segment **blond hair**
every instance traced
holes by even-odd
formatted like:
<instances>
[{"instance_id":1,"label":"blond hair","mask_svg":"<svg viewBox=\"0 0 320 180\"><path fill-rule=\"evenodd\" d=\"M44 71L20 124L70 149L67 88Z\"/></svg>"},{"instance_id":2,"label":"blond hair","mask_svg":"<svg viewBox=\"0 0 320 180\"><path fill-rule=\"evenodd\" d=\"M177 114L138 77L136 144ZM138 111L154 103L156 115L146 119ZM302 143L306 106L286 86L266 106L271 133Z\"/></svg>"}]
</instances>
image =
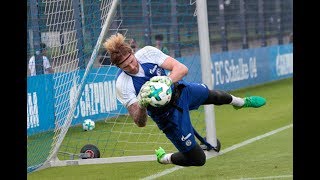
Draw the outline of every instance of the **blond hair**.
<instances>
[{"instance_id":1,"label":"blond hair","mask_svg":"<svg viewBox=\"0 0 320 180\"><path fill-rule=\"evenodd\" d=\"M129 53L133 53L133 51L128 43L125 42L125 38L122 34L118 33L117 34L110 36L103 44L104 47L108 52L110 56L110 60L112 64L118 65L120 60L127 56Z\"/></svg>"}]
</instances>

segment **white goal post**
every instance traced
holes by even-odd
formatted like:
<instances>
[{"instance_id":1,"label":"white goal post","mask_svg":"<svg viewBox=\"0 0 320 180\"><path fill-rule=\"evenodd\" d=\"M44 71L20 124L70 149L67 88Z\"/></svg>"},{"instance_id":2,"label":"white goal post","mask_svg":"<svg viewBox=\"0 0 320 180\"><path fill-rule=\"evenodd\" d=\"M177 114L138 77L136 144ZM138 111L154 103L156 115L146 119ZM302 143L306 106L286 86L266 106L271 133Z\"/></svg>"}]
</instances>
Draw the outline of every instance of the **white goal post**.
<instances>
[{"instance_id":1,"label":"white goal post","mask_svg":"<svg viewBox=\"0 0 320 180\"><path fill-rule=\"evenodd\" d=\"M199 45L200 49L201 63L202 81L209 87L215 88L213 83L214 79L211 75L212 70L211 56L210 49L209 34L208 21L207 8L207 4L206 0L202 0L204 1L196 1L197 10L196 12L198 25L199 37ZM204 107L205 113L206 128L206 132L207 142L210 143L213 147L217 147L217 143L216 132L215 122L214 105L207 105Z\"/></svg>"},{"instance_id":2,"label":"white goal post","mask_svg":"<svg viewBox=\"0 0 320 180\"><path fill-rule=\"evenodd\" d=\"M63 140L70 126L73 119L74 112L78 102L80 98L80 96L83 91L85 82L89 72L95 60L97 59L98 51L103 42L105 36L113 20L113 18L117 8L119 0L112 0L110 8L108 11L106 20L105 20L96 44L94 48L90 59L86 67L85 72L81 81L79 85L78 84L76 85L77 89L76 88L75 96L73 100L70 100L71 104L71 107L66 117L66 119L60 128L61 128L61 130L58 137L52 152L49 157L47 161L49 162L52 160L56 160L57 158L58 151Z\"/></svg>"}]
</instances>

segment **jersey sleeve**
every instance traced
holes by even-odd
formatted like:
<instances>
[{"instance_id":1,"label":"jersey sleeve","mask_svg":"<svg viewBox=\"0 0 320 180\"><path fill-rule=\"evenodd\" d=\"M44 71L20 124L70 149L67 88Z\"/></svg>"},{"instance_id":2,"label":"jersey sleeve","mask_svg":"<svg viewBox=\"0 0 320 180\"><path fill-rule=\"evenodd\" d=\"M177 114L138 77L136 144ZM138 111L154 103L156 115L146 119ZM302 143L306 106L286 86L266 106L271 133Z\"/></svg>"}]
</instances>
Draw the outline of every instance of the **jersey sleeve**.
<instances>
[{"instance_id":1,"label":"jersey sleeve","mask_svg":"<svg viewBox=\"0 0 320 180\"><path fill-rule=\"evenodd\" d=\"M132 78L124 73L121 73L118 77L116 83L116 90L117 98L120 102L123 105L127 108L134 103L138 101L135 89L133 85Z\"/></svg>"},{"instance_id":2,"label":"jersey sleeve","mask_svg":"<svg viewBox=\"0 0 320 180\"><path fill-rule=\"evenodd\" d=\"M137 53L137 56L143 56L142 60L139 62L142 63L142 64L148 62L154 63L160 66L162 65L162 64L169 56L167 55L157 48L152 46L145 46L144 48L139 51L139 53Z\"/></svg>"}]
</instances>

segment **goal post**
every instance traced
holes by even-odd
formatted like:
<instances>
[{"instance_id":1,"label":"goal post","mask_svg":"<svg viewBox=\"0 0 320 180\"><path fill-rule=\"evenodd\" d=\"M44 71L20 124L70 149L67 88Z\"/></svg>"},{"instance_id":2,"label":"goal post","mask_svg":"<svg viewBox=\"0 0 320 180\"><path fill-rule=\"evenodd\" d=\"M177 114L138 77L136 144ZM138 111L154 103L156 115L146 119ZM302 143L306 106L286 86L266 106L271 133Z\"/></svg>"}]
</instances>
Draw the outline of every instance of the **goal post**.
<instances>
[{"instance_id":1,"label":"goal post","mask_svg":"<svg viewBox=\"0 0 320 180\"><path fill-rule=\"evenodd\" d=\"M99 50L112 21L118 5L119 0L110 0L110 2L106 2L106 3L111 4L110 8L108 11L107 16L102 27L101 32L97 40L97 42L94 48L90 59L87 65L83 76L81 81L79 85L76 85L75 97L69 102L71 102L71 106L66 117L66 119L62 125L61 128L58 138L55 144L54 148L47 161L51 161L53 159L57 157L57 154L61 144L70 126L73 119L75 109L79 101L81 93L83 92L85 82L91 69L93 64L97 57L98 53Z\"/></svg>"},{"instance_id":2,"label":"goal post","mask_svg":"<svg viewBox=\"0 0 320 180\"><path fill-rule=\"evenodd\" d=\"M29 95L27 108L28 114L27 120L28 124L27 129L31 128L28 132L28 164L27 171L30 172L52 166L50 162L58 160L58 153L62 142L74 118L74 113L80 98L80 96L83 92L89 73L92 68L94 62L97 58L99 50L113 20L119 0L99 0L100 4L95 3L98 8L96 11L92 11L88 16L94 14L101 14L100 19L96 19L95 21L101 20L102 26L100 34L92 51L89 61L84 65L83 58L90 53L83 55L85 49L82 45L84 40L84 31L81 27L80 22L83 22L83 12L81 17L80 11L83 11L83 1L81 1L81 8L78 0L53 1L47 0L37 1L28 1L28 7L31 9L39 9L39 14L33 15L31 21L43 24L36 26L40 29L45 23L45 27L46 32L40 32L40 37L34 40L35 45L40 41L49 45L51 52L50 58L52 61L52 66L55 73L42 78L40 76L28 78L28 89L43 86L49 93L53 87L52 97L54 101L50 100L49 94L40 99L46 99L50 101L46 104L39 104L37 90ZM44 116L41 121L39 114L40 109L44 109L45 114L48 108L52 109L49 105L53 106L54 112L52 118ZM41 125L50 122L52 119L53 123L41 127ZM38 18L45 15L45 19ZM38 37L38 33L35 33L35 38ZM44 79L46 84L42 85ZM59 41L55 40L59 37ZM79 72L84 69L84 72Z\"/></svg>"},{"instance_id":3,"label":"goal post","mask_svg":"<svg viewBox=\"0 0 320 180\"><path fill-rule=\"evenodd\" d=\"M196 13L198 25L199 45L200 49L202 80L210 89L214 88L213 80L214 80L212 76L209 74L212 74L212 68L210 48L209 35L208 21L207 6L207 1L205 0L201 1L197 0L196 2L196 6L197 10ZM217 142L215 122L214 105L206 105L204 108L205 113L206 131L206 138L207 142L211 144L213 147L217 147Z\"/></svg>"}]
</instances>

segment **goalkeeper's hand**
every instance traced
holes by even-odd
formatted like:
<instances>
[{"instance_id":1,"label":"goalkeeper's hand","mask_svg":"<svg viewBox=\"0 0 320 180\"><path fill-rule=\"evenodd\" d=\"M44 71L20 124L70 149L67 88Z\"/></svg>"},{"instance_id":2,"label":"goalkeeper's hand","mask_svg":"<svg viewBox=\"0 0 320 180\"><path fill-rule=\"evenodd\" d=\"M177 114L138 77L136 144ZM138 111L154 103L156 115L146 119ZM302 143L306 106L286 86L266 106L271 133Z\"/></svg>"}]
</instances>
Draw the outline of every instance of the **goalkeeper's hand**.
<instances>
[{"instance_id":1,"label":"goalkeeper's hand","mask_svg":"<svg viewBox=\"0 0 320 180\"><path fill-rule=\"evenodd\" d=\"M150 81L153 82L159 82L164 83L169 86L173 85L172 84L172 81L170 77L166 76L155 76L151 78Z\"/></svg>"},{"instance_id":2,"label":"goalkeeper's hand","mask_svg":"<svg viewBox=\"0 0 320 180\"><path fill-rule=\"evenodd\" d=\"M150 81L147 81L141 88L139 93L137 97L138 99L138 103L140 107L144 107L145 108L150 104L151 100L152 99L148 97L150 94L151 90L149 85Z\"/></svg>"}]
</instances>

